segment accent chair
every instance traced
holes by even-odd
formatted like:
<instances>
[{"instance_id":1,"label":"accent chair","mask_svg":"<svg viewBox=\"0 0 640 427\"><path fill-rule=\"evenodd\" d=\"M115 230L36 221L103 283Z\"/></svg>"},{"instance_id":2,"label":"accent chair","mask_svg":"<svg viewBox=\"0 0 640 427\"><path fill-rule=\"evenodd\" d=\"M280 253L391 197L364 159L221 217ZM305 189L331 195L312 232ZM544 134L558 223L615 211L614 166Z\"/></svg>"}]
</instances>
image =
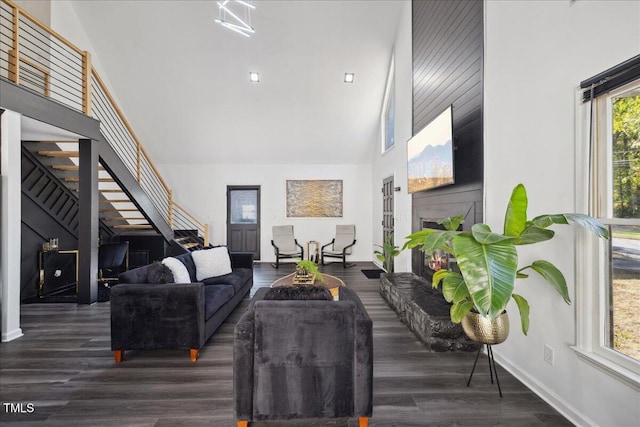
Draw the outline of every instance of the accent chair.
<instances>
[{"instance_id":1,"label":"accent chair","mask_svg":"<svg viewBox=\"0 0 640 427\"><path fill-rule=\"evenodd\" d=\"M118 274L123 271L128 271L129 241L124 242L106 243L99 246L98 251L98 282L107 287L112 283L118 283ZM124 270L121 269L124 265Z\"/></svg>"},{"instance_id":2,"label":"accent chair","mask_svg":"<svg viewBox=\"0 0 640 427\"><path fill-rule=\"evenodd\" d=\"M336 237L329 243L322 246L321 251L322 265L325 265L325 258L337 258L342 260L343 266L345 268L355 265L355 263L347 263L346 260L347 255L351 255L352 249L356 242L355 235L355 225L336 225Z\"/></svg>"},{"instance_id":3,"label":"accent chair","mask_svg":"<svg viewBox=\"0 0 640 427\"><path fill-rule=\"evenodd\" d=\"M276 268L279 268L279 264L280 259L286 259L297 258L304 259L304 248L296 241L294 234L293 225L272 226L272 238L271 243L274 248L276 259L276 263L271 265Z\"/></svg>"}]
</instances>

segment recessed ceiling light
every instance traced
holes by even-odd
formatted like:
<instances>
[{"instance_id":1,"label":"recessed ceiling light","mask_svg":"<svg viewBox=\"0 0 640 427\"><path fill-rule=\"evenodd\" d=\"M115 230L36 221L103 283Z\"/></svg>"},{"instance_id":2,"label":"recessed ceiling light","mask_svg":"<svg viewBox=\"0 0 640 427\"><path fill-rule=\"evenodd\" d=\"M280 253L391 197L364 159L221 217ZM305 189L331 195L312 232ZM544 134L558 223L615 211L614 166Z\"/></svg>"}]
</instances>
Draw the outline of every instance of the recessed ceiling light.
<instances>
[{"instance_id":1,"label":"recessed ceiling light","mask_svg":"<svg viewBox=\"0 0 640 427\"><path fill-rule=\"evenodd\" d=\"M250 72L250 81L253 82L258 82L260 81L260 77L258 72Z\"/></svg>"},{"instance_id":2,"label":"recessed ceiling light","mask_svg":"<svg viewBox=\"0 0 640 427\"><path fill-rule=\"evenodd\" d=\"M354 81L354 73L345 73L344 80L345 83L353 83Z\"/></svg>"}]
</instances>

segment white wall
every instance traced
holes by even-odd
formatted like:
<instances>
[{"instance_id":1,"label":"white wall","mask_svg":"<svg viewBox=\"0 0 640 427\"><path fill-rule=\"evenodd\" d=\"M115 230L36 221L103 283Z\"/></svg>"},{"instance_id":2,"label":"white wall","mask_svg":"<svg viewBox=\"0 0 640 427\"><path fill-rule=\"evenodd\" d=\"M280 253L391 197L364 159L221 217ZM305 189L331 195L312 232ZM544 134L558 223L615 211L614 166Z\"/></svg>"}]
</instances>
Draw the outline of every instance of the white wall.
<instances>
[{"instance_id":1,"label":"white wall","mask_svg":"<svg viewBox=\"0 0 640 427\"><path fill-rule=\"evenodd\" d=\"M14 3L25 10L31 15L46 25L51 27L51 0L15 0Z\"/></svg>"},{"instance_id":2,"label":"white wall","mask_svg":"<svg viewBox=\"0 0 640 427\"><path fill-rule=\"evenodd\" d=\"M80 49L91 53L91 65L98 73L117 103L120 108L122 103L118 101L117 93L113 88L96 52L85 31L70 0L58 0L50 2L50 27ZM23 7L28 11L32 1L27 1Z\"/></svg>"},{"instance_id":3,"label":"white wall","mask_svg":"<svg viewBox=\"0 0 640 427\"><path fill-rule=\"evenodd\" d=\"M158 166L162 175L173 189L177 197L176 202L205 222L209 224L211 244L226 244L226 190L228 185L261 185L261 261L266 262L276 261L271 243L273 225L293 224L297 241L306 248L306 241L316 240L324 244L330 242L335 235L336 224L356 224L356 242L352 255L348 259L352 261L370 261L372 257L371 224L371 188L370 183L371 169L369 165L248 165L244 164L232 165L173 165L163 164ZM285 217L285 183L286 179L343 179L343 218L316 218L302 219Z\"/></svg>"},{"instance_id":4,"label":"white wall","mask_svg":"<svg viewBox=\"0 0 640 427\"><path fill-rule=\"evenodd\" d=\"M1 321L0 334L2 342L10 341L23 335L20 325L20 306L21 218L21 205L15 201L21 200L21 133L20 129L21 115L12 111L6 110L2 115L0 121L0 150L1 169L0 202L0 317Z\"/></svg>"},{"instance_id":5,"label":"white wall","mask_svg":"<svg viewBox=\"0 0 640 427\"><path fill-rule=\"evenodd\" d=\"M513 187L520 181L527 187L529 198L529 215L575 211L575 167L574 162L576 89L581 81L640 53L640 1L494 1L486 1L484 142L485 150L485 222L500 230L507 201ZM625 426L637 425L640 415L640 397L637 391L579 360L570 346L576 343L575 305L567 306L545 282L533 277L516 285L516 291L526 297L531 305L531 325L528 338L523 336L516 323L507 342L495 348L495 355L501 363L578 425ZM572 298L575 302L575 251L573 230L556 226L557 236L553 241L522 251L521 266L544 253L544 259L550 259L565 275ZM555 362L552 367L543 360L545 343L555 349ZM518 313L513 305L509 311Z\"/></svg>"},{"instance_id":6,"label":"white wall","mask_svg":"<svg viewBox=\"0 0 640 427\"><path fill-rule=\"evenodd\" d=\"M382 245L382 195L381 190L383 180L390 176L394 176L394 186L401 187L401 191L394 193L394 243L401 248L405 237L411 233L411 196L407 191L407 159L406 142L412 135L412 32L411 1L404 1L398 24L398 28L394 45L395 79L395 146L382 155L380 137L373 143L372 178L372 223L371 234L373 238L373 244ZM411 251L404 251L394 260L394 271L399 272L411 271ZM383 107L381 99L381 112Z\"/></svg>"}]
</instances>

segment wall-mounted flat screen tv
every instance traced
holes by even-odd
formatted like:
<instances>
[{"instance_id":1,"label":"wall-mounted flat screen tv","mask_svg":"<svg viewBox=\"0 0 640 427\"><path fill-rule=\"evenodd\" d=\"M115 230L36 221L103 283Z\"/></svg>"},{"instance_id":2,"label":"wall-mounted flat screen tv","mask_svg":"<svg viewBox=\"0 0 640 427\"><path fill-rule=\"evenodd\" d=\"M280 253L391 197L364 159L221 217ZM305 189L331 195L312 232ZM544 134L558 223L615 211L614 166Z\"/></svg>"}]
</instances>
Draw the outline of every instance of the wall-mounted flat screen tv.
<instances>
[{"instance_id":1,"label":"wall-mounted flat screen tv","mask_svg":"<svg viewBox=\"0 0 640 427\"><path fill-rule=\"evenodd\" d=\"M450 106L415 135L407 142L408 162L408 192L413 193L453 184L454 180L454 175L452 123L452 107Z\"/></svg>"}]
</instances>

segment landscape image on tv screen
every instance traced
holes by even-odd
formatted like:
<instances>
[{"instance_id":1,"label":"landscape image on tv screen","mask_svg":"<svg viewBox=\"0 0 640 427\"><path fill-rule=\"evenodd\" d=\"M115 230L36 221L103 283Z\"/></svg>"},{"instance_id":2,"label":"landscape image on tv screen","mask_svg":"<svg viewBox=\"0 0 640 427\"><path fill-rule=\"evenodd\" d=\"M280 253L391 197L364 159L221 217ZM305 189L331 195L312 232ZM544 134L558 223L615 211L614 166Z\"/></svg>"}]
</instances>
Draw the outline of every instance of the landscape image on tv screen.
<instances>
[{"instance_id":1,"label":"landscape image on tv screen","mask_svg":"<svg viewBox=\"0 0 640 427\"><path fill-rule=\"evenodd\" d=\"M407 142L408 160L408 192L412 193L455 183L454 182L452 130L452 123L451 106Z\"/></svg>"}]
</instances>

